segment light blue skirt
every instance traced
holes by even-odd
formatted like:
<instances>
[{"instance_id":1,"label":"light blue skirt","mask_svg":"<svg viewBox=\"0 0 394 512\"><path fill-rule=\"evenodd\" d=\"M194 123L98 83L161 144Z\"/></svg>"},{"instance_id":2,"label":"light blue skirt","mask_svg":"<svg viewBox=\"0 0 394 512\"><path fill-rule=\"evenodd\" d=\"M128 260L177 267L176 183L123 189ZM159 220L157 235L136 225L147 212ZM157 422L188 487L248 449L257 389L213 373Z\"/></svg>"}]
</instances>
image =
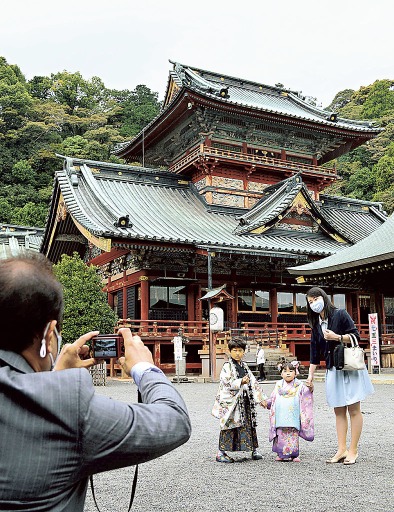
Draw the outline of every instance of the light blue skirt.
<instances>
[{"instance_id":1,"label":"light blue skirt","mask_svg":"<svg viewBox=\"0 0 394 512\"><path fill-rule=\"evenodd\" d=\"M326 371L326 378L325 382L327 403L331 407L341 407L350 405L361 401L374 392L374 390L367 370L351 371L338 370L334 367Z\"/></svg>"}]
</instances>

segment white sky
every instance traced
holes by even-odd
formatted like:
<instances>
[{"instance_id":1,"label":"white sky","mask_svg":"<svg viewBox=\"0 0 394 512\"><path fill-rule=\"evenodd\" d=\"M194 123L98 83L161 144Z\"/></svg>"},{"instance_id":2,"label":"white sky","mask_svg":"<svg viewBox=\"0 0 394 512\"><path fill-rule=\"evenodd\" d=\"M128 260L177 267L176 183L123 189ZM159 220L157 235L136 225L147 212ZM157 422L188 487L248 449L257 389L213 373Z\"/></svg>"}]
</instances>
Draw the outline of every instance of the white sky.
<instances>
[{"instance_id":1,"label":"white sky","mask_svg":"<svg viewBox=\"0 0 394 512\"><path fill-rule=\"evenodd\" d=\"M98 75L109 88L133 90L138 84L145 84L163 99L169 71L172 67L169 60L270 85L280 82L286 87L317 98L325 107L331 102L337 92L347 88L355 89L383 78L394 79L394 46L393 42L394 4L393 0L102 0L2 0L0 6L0 54L11 64L18 64L28 80L36 75L48 75L64 70L71 72L80 71L86 80Z\"/></svg>"}]
</instances>

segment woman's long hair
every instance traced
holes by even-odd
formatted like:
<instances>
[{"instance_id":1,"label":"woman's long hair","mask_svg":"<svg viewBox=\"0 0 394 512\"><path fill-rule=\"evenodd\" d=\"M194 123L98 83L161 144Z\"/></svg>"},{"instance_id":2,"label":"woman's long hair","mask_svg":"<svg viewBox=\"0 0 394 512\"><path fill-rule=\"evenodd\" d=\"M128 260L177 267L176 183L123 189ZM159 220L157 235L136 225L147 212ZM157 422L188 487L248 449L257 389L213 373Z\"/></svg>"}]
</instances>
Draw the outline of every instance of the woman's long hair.
<instances>
[{"instance_id":1,"label":"woman's long hair","mask_svg":"<svg viewBox=\"0 0 394 512\"><path fill-rule=\"evenodd\" d=\"M313 287L308 291L306 295L307 313L307 319L310 326L312 329L319 322L319 318L320 314L313 312L308 301L308 297L323 297L324 304L324 308L323 310L325 319L329 319L333 311L337 309L332 303L330 299L324 290L318 287Z\"/></svg>"}]
</instances>

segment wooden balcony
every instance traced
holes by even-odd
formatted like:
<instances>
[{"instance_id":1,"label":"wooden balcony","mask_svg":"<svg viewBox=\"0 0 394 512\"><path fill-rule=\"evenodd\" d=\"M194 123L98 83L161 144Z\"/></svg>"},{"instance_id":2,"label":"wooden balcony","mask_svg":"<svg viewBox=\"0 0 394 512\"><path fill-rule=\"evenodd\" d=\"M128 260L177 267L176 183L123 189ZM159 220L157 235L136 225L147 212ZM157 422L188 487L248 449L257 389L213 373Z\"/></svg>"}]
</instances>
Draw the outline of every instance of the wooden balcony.
<instances>
[{"instance_id":1,"label":"wooden balcony","mask_svg":"<svg viewBox=\"0 0 394 512\"><path fill-rule=\"evenodd\" d=\"M150 341L158 340L167 341L171 341L174 337L179 335L179 330L187 338L191 341L200 341L207 344L209 337L209 325L207 321L185 321L163 320L119 319L116 328L127 327L134 333L139 335L143 340ZM269 344L274 344L280 339L286 339L290 341L308 341L310 337L310 328L308 324L302 323L293 323L253 322L242 322L237 326L229 327L225 332L254 339ZM368 324L356 324L363 342L369 341L369 328ZM383 339L394 337L394 335L383 335ZM384 324L381 330L386 331Z\"/></svg>"},{"instance_id":2,"label":"wooden balcony","mask_svg":"<svg viewBox=\"0 0 394 512\"><path fill-rule=\"evenodd\" d=\"M249 322L242 322L237 325L227 324L224 331L216 334L217 349L225 349L229 338L233 336L243 336L250 347L261 341L264 346L274 348L287 346L294 355L297 344L309 345L311 331L308 325L304 323L297 323ZM208 349L209 343L209 323L205 321L146 320L138 319L119 319L115 330L124 327L129 327L134 334L138 334L147 345L152 347L155 343L171 344L174 337L181 335L194 344L200 344L202 348ZM366 349L369 345L369 324L357 324L361 339L361 344ZM110 376L114 376L122 370L115 360L111 359L109 364ZM187 361L186 367L188 371L201 371L201 362L195 361ZM160 363L160 367L166 372L175 373L175 365L171 363ZM389 343L394 339L394 335L382 335L383 343ZM389 330L384 324L380 327L383 333L392 332L392 325ZM309 361L302 357L301 362L304 366L309 366Z\"/></svg>"},{"instance_id":3,"label":"wooden balcony","mask_svg":"<svg viewBox=\"0 0 394 512\"><path fill-rule=\"evenodd\" d=\"M210 160L221 160L229 162L253 166L263 169L277 170L295 173L301 172L305 175L336 178L337 173L335 168L324 167L301 163L264 156L260 156L253 154L244 153L210 147L200 144L197 148L193 149L189 154L183 157L170 166L169 170L175 173L181 173L192 164L199 162L208 164Z\"/></svg>"},{"instance_id":4,"label":"wooden balcony","mask_svg":"<svg viewBox=\"0 0 394 512\"><path fill-rule=\"evenodd\" d=\"M209 337L209 323L206 321L187 321L161 320L119 319L117 325L117 329L124 327L130 328L133 333L139 335L143 341L156 341L154 340L171 341L176 336L180 334L192 341L200 341L207 344Z\"/></svg>"}]
</instances>

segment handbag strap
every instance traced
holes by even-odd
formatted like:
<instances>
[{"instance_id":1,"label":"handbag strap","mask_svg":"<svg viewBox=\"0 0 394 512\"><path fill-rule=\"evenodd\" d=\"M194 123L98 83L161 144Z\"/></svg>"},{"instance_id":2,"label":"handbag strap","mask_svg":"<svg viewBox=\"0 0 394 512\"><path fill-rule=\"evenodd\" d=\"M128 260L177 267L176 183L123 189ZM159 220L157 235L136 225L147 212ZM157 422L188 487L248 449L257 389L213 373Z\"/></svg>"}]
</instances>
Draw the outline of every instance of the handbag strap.
<instances>
[{"instance_id":1,"label":"handbag strap","mask_svg":"<svg viewBox=\"0 0 394 512\"><path fill-rule=\"evenodd\" d=\"M352 348L358 347L359 346L357 338L354 333L348 333L350 340L350 341Z\"/></svg>"}]
</instances>

